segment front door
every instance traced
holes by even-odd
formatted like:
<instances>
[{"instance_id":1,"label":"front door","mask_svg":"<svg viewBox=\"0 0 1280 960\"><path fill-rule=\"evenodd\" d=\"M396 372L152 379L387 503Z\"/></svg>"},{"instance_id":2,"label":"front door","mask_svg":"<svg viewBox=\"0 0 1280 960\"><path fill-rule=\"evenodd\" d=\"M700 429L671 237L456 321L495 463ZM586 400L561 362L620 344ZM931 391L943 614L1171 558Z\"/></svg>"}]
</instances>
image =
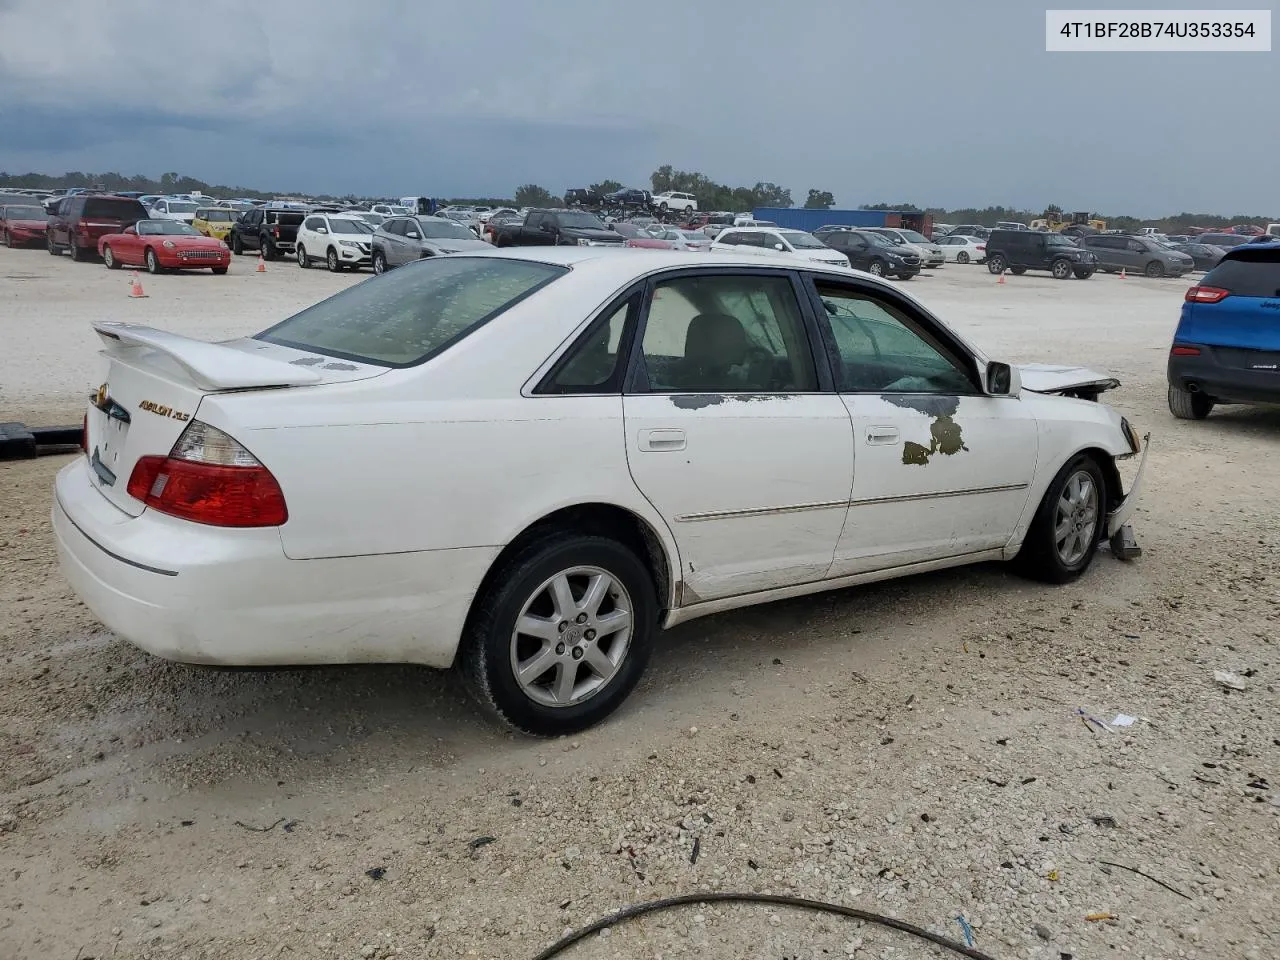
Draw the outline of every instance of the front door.
<instances>
[{"instance_id":1,"label":"front door","mask_svg":"<svg viewBox=\"0 0 1280 960\"><path fill-rule=\"evenodd\" d=\"M1010 538L1025 505L1037 458L1037 422L1016 397L993 397L982 393L975 359L948 332L909 301L871 284L816 278L814 285L835 363L839 389L852 419L856 474L848 517L835 554L831 577L977 553L1003 546Z\"/></svg>"},{"instance_id":2,"label":"front door","mask_svg":"<svg viewBox=\"0 0 1280 960\"><path fill-rule=\"evenodd\" d=\"M844 520L853 480L853 445L848 411L834 391L821 389L813 349L813 324L802 309L799 281L789 270L701 270L656 282L650 293L637 356L623 405L628 460L635 483L672 528L682 557L685 604L823 579L827 573Z\"/></svg>"}]
</instances>

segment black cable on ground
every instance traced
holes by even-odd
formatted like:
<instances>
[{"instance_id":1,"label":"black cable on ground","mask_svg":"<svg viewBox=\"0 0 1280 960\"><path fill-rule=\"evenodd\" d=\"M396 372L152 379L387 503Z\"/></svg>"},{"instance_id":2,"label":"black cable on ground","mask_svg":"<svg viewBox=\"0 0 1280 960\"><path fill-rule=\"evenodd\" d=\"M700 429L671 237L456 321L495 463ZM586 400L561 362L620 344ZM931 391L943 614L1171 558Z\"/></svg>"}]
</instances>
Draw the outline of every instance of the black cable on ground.
<instances>
[{"instance_id":1,"label":"black cable on ground","mask_svg":"<svg viewBox=\"0 0 1280 960\"><path fill-rule=\"evenodd\" d=\"M537 955L533 960L550 960L578 942L601 930L640 916L680 906L720 902L736 902L762 905L766 904L833 914L901 931L940 946L972 960L996 960L988 954L910 923L860 909L790 896L732 892L706 892L672 897L635 905L620 910L566 936Z\"/></svg>"}]
</instances>

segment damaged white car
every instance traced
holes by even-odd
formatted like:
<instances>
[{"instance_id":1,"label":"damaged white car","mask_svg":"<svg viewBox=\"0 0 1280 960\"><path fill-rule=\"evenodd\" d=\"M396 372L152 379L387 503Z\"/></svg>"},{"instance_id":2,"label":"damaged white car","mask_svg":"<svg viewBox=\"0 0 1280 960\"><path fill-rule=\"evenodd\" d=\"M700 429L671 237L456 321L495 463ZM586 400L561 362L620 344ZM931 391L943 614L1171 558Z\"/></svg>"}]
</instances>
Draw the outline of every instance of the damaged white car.
<instances>
[{"instance_id":1,"label":"damaged white car","mask_svg":"<svg viewBox=\"0 0 1280 960\"><path fill-rule=\"evenodd\" d=\"M1029 575L1057 584L1081 575L1106 539L1123 537L1143 473L1126 493L1115 463L1144 448L1132 426L1093 397L1116 382L1085 370L992 363L897 287L853 270L763 257L571 248L528 248L430 258L350 288L251 338L212 344L130 324L96 323L107 363L85 417L85 455L58 473L53 517L63 568L78 595L118 635L163 658L211 665L279 665L395 661L458 668L482 704L511 725L534 734L565 734L602 720L628 696L644 670L657 629L736 607L980 561L1007 560Z\"/></svg>"}]
</instances>

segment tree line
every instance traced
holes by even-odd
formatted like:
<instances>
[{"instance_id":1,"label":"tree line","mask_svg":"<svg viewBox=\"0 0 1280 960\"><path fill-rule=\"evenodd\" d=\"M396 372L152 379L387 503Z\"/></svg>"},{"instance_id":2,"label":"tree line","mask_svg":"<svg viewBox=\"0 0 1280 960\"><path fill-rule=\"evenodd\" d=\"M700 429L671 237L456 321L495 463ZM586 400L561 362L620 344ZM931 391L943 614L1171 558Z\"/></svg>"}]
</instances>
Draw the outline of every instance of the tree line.
<instances>
[{"instance_id":1,"label":"tree line","mask_svg":"<svg viewBox=\"0 0 1280 960\"><path fill-rule=\"evenodd\" d=\"M163 194L194 193L262 199L298 194L211 183L175 172L164 172L158 179L143 175L126 176L117 172L93 173L74 171L60 175L0 173L0 189L60 189L79 188ZM678 170L669 164L658 167L649 178L652 193L675 191L694 194L700 210L749 211L759 207L794 207L791 190L770 181L735 187L718 183L701 173ZM993 225L998 221L1028 222L1040 218L1051 219L1062 215L1062 208L1053 203L1038 211L1001 206L978 208L920 208L912 203L862 203L860 209L929 213L938 222ZM1266 223L1270 218L1258 215L1226 216L1185 212L1160 218L1145 218L1090 212L1090 218L1106 220L1109 228L1134 229L1146 225L1174 234L1188 227L1216 227L1245 222ZM555 205L562 201L545 188L533 183L518 186L513 197L450 198L448 202L526 207ZM801 206L812 209L831 209L836 203L831 191L810 188ZM588 189L601 195L624 188L622 182L607 179L589 185ZM317 200L355 202L380 200L384 198L324 194L310 196Z\"/></svg>"}]
</instances>

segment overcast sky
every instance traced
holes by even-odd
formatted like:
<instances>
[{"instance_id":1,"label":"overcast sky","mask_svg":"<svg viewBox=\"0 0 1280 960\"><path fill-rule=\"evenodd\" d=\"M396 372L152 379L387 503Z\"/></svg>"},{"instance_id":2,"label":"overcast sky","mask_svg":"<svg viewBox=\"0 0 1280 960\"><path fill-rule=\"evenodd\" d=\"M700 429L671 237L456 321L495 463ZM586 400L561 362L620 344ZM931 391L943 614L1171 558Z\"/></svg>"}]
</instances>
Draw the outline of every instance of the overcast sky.
<instances>
[{"instance_id":1,"label":"overcast sky","mask_svg":"<svg viewBox=\"0 0 1280 960\"><path fill-rule=\"evenodd\" d=\"M176 0L0 0L0 171L159 173L169 171L262 189L387 195L509 196L519 183L536 182L556 192L608 178L639 186L664 162L735 186L770 180L790 188L798 204L811 186L833 191L839 207L881 201L946 206L1045 206L1150 216L1177 212L1280 213L1275 167L1280 153L1280 54L1046 54L1044 8L1137 6L1008 0L385 0L220 0L202 5ZM1230 4L1274 10L1277 0Z\"/></svg>"}]
</instances>

